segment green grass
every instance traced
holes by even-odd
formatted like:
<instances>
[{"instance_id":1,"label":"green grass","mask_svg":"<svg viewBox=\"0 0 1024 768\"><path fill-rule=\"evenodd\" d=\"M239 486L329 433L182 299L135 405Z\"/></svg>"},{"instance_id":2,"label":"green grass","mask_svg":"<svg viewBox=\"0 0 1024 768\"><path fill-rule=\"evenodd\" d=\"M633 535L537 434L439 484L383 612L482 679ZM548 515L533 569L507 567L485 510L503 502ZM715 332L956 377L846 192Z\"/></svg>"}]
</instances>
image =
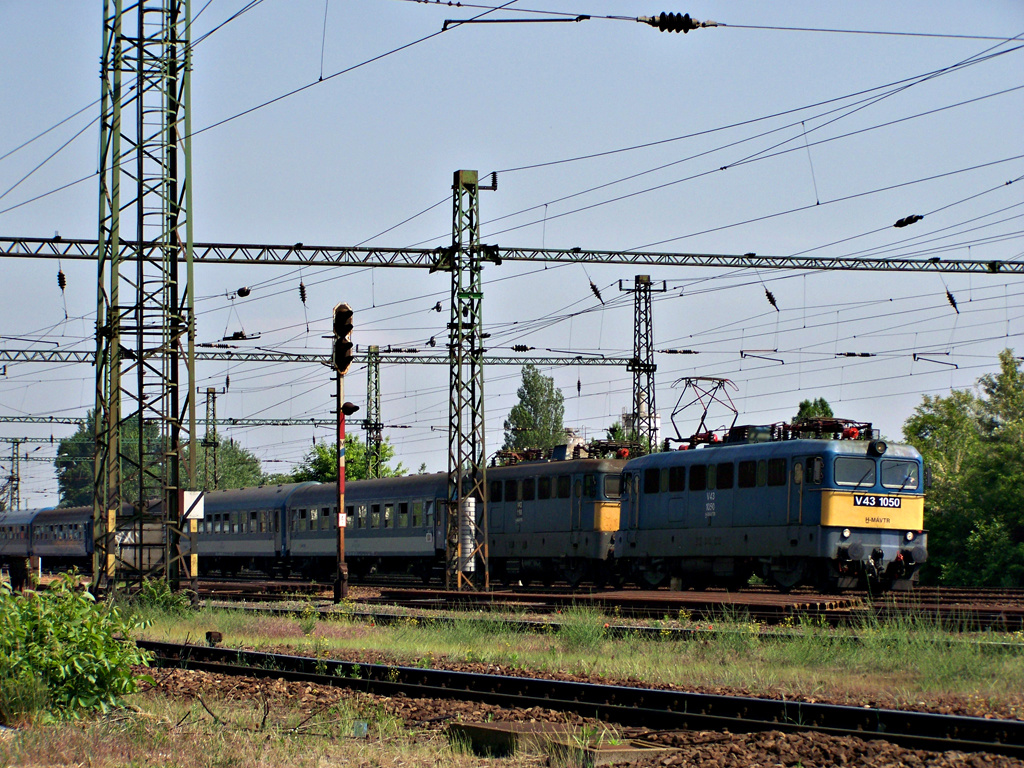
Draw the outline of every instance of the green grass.
<instances>
[{"instance_id":1,"label":"green grass","mask_svg":"<svg viewBox=\"0 0 1024 768\"><path fill-rule=\"evenodd\" d=\"M320 657L373 654L372 662L429 667L444 663L475 662L540 673L565 672L610 680L707 688L736 687L767 695L812 695L843 701L865 700L896 708L949 694L987 701L1020 712L1024 688L1024 634L952 635L929 617L889 621L867 620L852 629L835 630L808 618L777 628L765 627L742 613L723 614L711 622L668 619L652 623L656 626L690 626L701 630L695 640L649 639L641 634L613 638L605 626L619 621L591 608L573 607L552 618L561 624L560 630L540 633L521 630L514 621L521 617L475 614L451 622L411 616L388 627L352 617L318 621L308 633L302 618L279 618L208 609L188 616L149 614L148 638L176 640L203 638L208 628L223 632L225 646L286 650ZM990 640L1008 644L1003 648L980 652L976 640Z\"/></svg>"}]
</instances>

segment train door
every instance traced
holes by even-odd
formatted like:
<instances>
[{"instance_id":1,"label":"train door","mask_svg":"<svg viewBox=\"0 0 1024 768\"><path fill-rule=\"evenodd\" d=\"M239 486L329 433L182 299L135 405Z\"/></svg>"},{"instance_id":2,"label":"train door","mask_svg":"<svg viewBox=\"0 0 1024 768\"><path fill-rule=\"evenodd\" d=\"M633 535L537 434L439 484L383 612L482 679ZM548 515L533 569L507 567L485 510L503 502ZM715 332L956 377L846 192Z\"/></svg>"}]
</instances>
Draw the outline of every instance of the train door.
<instances>
[{"instance_id":1,"label":"train door","mask_svg":"<svg viewBox=\"0 0 1024 768\"><path fill-rule=\"evenodd\" d=\"M583 482L583 477L577 476L573 478L572 492L572 496L570 500L570 544L578 544L580 540L580 533L583 523L583 509L584 505Z\"/></svg>"},{"instance_id":2,"label":"train door","mask_svg":"<svg viewBox=\"0 0 1024 768\"><path fill-rule=\"evenodd\" d=\"M637 530L639 526L640 504L640 477L639 473L633 473L624 475L626 483L626 487L622 490L629 495L626 501L626 513L627 541L635 544L637 537Z\"/></svg>"},{"instance_id":3,"label":"train door","mask_svg":"<svg viewBox=\"0 0 1024 768\"><path fill-rule=\"evenodd\" d=\"M797 526L803 524L805 479L804 474L806 457L799 456L794 458L790 472L789 503L787 522L789 526Z\"/></svg>"}]
</instances>

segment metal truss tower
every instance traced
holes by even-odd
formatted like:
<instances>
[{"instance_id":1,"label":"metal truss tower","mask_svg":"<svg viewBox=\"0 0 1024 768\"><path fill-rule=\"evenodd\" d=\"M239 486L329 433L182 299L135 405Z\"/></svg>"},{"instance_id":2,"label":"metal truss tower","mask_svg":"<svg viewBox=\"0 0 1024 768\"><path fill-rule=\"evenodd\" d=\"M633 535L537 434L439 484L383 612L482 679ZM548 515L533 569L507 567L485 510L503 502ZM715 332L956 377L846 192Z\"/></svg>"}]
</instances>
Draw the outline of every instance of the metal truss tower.
<instances>
[{"instance_id":1,"label":"metal truss tower","mask_svg":"<svg viewBox=\"0 0 1024 768\"><path fill-rule=\"evenodd\" d=\"M620 280L620 290L634 293L634 338L633 357L627 368L633 375L633 427L638 441L652 453L659 451L656 422L657 418L654 375L657 367L654 361L652 307L652 291L665 292L667 288L663 281L661 288L654 288L648 275L635 275L633 288L629 288Z\"/></svg>"},{"instance_id":2,"label":"metal truss tower","mask_svg":"<svg viewBox=\"0 0 1024 768\"><path fill-rule=\"evenodd\" d=\"M125 8L121 0L104 0L101 75L100 176L96 381L96 438L94 511L96 538L93 589L129 587L145 578L161 577L178 586L184 561L180 548L179 491L194 485L195 451L189 451L188 466L183 468L184 446L195 433L191 191L189 0L139 0Z\"/></svg>"},{"instance_id":3,"label":"metal truss tower","mask_svg":"<svg viewBox=\"0 0 1024 768\"><path fill-rule=\"evenodd\" d=\"M480 188L477 171L455 171L453 187L453 238L451 248L442 256L437 268L451 271L451 285L449 335L450 383L449 437L449 495L448 499L446 585L451 589L489 589L486 494L486 457L484 427L484 338L482 318L482 269L485 254L480 242L479 194ZM488 253L485 258L497 258Z\"/></svg>"},{"instance_id":4,"label":"metal truss tower","mask_svg":"<svg viewBox=\"0 0 1024 768\"><path fill-rule=\"evenodd\" d=\"M369 346L367 352L366 418L362 421L366 436L367 478L381 478L383 463L383 425L381 421L380 382L380 353L379 346Z\"/></svg>"},{"instance_id":5,"label":"metal truss tower","mask_svg":"<svg viewBox=\"0 0 1024 768\"><path fill-rule=\"evenodd\" d=\"M216 429L217 422L216 413L216 403L217 389L209 386L206 391L206 406L205 435L201 442L204 452L204 463L203 470L204 488L208 490L217 489L219 480L218 471L217 452L219 441L219 436Z\"/></svg>"}]
</instances>

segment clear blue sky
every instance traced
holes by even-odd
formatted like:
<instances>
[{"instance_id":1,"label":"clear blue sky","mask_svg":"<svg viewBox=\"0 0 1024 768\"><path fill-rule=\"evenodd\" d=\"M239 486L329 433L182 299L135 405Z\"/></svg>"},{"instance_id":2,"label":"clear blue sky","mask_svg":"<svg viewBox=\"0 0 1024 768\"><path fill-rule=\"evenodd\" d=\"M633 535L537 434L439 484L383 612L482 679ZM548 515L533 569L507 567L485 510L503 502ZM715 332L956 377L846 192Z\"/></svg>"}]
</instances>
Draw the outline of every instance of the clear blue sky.
<instances>
[{"instance_id":1,"label":"clear blue sky","mask_svg":"<svg viewBox=\"0 0 1024 768\"><path fill-rule=\"evenodd\" d=\"M192 126L200 130L310 83L303 92L198 134L193 141L195 238L199 241L432 247L451 241L451 172L461 168L500 172L497 192L482 192L483 242L520 246L728 253L912 256L1020 260L1024 186L1024 159L1024 88L1024 38L1017 41L745 28L814 28L1010 38L1024 34L1024 5L1019 2L697 3L690 5L522 0L510 9L592 14L582 23L463 25L334 78L329 76L439 32L445 19L467 19L481 10L393 0L262 2L196 45ZM692 348L700 356L658 356L657 403L666 423L680 393L672 383L690 374L731 378L741 423L789 420L803 398L826 397L840 417L872 421L893 439L924 394L943 394L995 369L998 350L1022 347L1022 281L1012 277L920 274L738 272L686 269L506 264L485 269L484 317L494 353L516 344L625 356L632 346L632 297L617 288L641 271L670 286L654 305L655 348ZM101 30L100 3L0 1L0 234L96 238L97 178L19 205L96 171ZM203 266L197 273L199 342L244 329L265 349L327 351L330 308L344 300L356 309L356 343L421 348L447 324L448 276L415 271ZM65 263L67 321L53 261L6 260L0 268L0 337L6 348L89 348L95 313L95 266ZM327 416L332 406L329 374L319 366L205 364L198 369L197 387L232 385L217 402L220 416ZM411 428L386 431L406 468L446 468L447 370L382 368L383 421ZM92 368L20 364L0 376L0 414L81 415L92 405ZM574 368L549 371L566 396L566 424L597 436L629 408L631 377L622 369ZM277 470L286 470L330 430L277 428L226 431ZM519 382L519 370L487 370L488 450L496 449ZM728 25L671 35L634 22L596 18L655 14L682 11ZM22 504L55 503L57 485L47 464L23 464ZM196 40L247 4L240 0L212 0L193 25ZM366 372L356 369L347 378L347 398L362 402ZM49 436L50 430L0 424L0 436ZM915 212L926 218L909 229L893 229L892 222ZM24 148L17 147L84 107L84 112ZM225 295L245 284L255 288L248 300L229 301ZM874 352L867 360L835 357L838 352ZM596 153L601 157L515 170ZM508 13L486 18L536 18L538 13ZM300 278L310 293L305 309L298 296ZM8 448L0 444L0 468L9 469ZM589 290L591 280L602 290L603 308ZM766 286L778 300L779 313L765 299ZM430 212L379 235L438 202Z\"/></svg>"}]
</instances>

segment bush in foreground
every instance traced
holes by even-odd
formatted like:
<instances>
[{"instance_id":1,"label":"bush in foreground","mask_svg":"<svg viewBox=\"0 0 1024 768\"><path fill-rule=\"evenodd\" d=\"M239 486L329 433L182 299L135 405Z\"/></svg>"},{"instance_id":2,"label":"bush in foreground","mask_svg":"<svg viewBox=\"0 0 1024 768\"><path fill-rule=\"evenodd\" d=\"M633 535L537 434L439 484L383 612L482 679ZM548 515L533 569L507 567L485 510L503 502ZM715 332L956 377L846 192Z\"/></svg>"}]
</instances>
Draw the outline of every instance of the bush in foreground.
<instances>
[{"instance_id":1,"label":"bush in foreground","mask_svg":"<svg viewBox=\"0 0 1024 768\"><path fill-rule=\"evenodd\" d=\"M116 607L97 603L91 594L77 589L73 577L64 576L43 593L14 594L7 584L0 586L0 723L45 710L62 716L80 710L107 710L121 703L124 696L135 691L138 682L130 666L148 663L147 654L135 645L130 634L141 626L139 622L122 614Z\"/></svg>"}]
</instances>

